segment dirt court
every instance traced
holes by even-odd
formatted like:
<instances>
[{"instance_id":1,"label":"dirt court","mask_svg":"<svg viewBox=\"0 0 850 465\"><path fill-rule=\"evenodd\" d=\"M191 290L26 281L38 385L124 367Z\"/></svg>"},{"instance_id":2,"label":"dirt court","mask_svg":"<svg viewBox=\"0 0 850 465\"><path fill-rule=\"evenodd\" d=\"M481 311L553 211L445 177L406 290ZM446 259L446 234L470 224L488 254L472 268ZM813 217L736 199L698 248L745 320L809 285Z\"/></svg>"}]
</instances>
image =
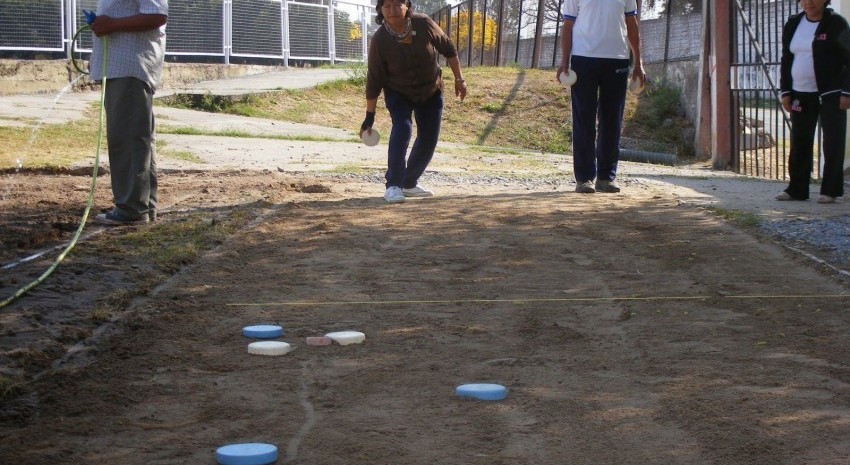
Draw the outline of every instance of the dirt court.
<instances>
[{"instance_id":1,"label":"dirt court","mask_svg":"<svg viewBox=\"0 0 850 465\"><path fill-rule=\"evenodd\" d=\"M850 463L850 302L847 283L775 244L738 229L658 188L627 182L622 194L578 195L564 187L531 189L508 183L470 188L463 183L431 183L440 195L389 206L382 201L380 184L352 178L264 172L164 173L161 204L170 206L152 228L172 227L196 214L215 222L239 217L239 226L211 250L171 275L155 268L151 258L127 254L121 244L133 231L90 227L74 251L42 286L0 311L0 343L8 382L0 416L0 464L215 464L215 448L231 443L260 442L278 445L280 464L540 464L834 465ZM25 250L39 250L68 240L82 211L88 183L86 176L19 174L4 177L0 230L5 264ZM280 357L248 355L242 327L261 323L280 323L295 351ZM4 298L45 270L53 256L39 258L2 271L0 289ZM479 382L504 384L509 390L506 400L490 402L456 398L455 386ZM367 334L363 345L306 346L305 337L351 329ZM126 309L103 321L91 313L119 288L127 291ZM109 206L108 188L99 188L95 209Z\"/></svg>"}]
</instances>

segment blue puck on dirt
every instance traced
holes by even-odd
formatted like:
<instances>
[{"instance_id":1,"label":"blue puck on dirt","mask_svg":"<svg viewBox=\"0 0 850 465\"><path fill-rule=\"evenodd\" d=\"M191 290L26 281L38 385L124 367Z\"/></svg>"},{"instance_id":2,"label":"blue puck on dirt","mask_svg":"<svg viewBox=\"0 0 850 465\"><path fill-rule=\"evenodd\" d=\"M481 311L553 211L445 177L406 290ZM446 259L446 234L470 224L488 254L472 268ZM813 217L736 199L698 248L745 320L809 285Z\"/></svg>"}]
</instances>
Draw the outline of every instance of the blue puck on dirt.
<instances>
[{"instance_id":1,"label":"blue puck on dirt","mask_svg":"<svg viewBox=\"0 0 850 465\"><path fill-rule=\"evenodd\" d=\"M248 326L243 328L243 336L251 338L259 338L263 339L279 337L283 335L283 329L281 326L273 325L257 325L253 326Z\"/></svg>"},{"instance_id":2,"label":"blue puck on dirt","mask_svg":"<svg viewBox=\"0 0 850 465\"><path fill-rule=\"evenodd\" d=\"M219 447L216 452L216 460L221 465L265 465L274 462L277 458L277 447L271 444L257 443L245 443L241 444L235 444Z\"/></svg>"},{"instance_id":3,"label":"blue puck on dirt","mask_svg":"<svg viewBox=\"0 0 850 465\"><path fill-rule=\"evenodd\" d=\"M504 386L497 384L465 384L457 387L456 390L456 395L460 397L466 397L481 400L493 401L505 399L508 391Z\"/></svg>"}]
</instances>

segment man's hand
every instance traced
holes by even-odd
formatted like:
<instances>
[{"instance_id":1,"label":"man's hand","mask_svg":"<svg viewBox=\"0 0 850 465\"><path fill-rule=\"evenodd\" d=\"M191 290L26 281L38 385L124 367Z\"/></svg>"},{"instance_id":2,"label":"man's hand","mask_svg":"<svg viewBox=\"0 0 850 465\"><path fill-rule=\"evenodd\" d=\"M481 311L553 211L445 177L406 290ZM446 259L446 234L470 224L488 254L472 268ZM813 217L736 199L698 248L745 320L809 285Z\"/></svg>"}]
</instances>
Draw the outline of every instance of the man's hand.
<instances>
[{"instance_id":1,"label":"man's hand","mask_svg":"<svg viewBox=\"0 0 850 465\"><path fill-rule=\"evenodd\" d=\"M92 31L97 37L101 37L109 34L114 32L114 21L110 16L100 15L95 17L90 26Z\"/></svg>"}]
</instances>

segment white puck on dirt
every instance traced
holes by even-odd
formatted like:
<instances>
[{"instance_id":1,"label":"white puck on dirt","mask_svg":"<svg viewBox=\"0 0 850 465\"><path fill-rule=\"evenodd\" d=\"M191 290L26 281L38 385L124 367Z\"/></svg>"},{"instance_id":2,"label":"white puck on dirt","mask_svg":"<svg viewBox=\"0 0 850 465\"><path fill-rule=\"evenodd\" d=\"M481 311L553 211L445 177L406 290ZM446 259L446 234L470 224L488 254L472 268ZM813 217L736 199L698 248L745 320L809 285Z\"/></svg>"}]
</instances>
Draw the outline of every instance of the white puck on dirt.
<instances>
[{"instance_id":1,"label":"white puck on dirt","mask_svg":"<svg viewBox=\"0 0 850 465\"><path fill-rule=\"evenodd\" d=\"M325 336L336 342L341 345L355 344L363 342L365 339L365 334L361 332L353 331L343 331L339 332L334 332L326 334Z\"/></svg>"},{"instance_id":2,"label":"white puck on dirt","mask_svg":"<svg viewBox=\"0 0 850 465\"><path fill-rule=\"evenodd\" d=\"M457 396L489 401L501 400L505 398L507 394L507 390L504 386L497 384L466 384L456 387L456 393Z\"/></svg>"},{"instance_id":3,"label":"white puck on dirt","mask_svg":"<svg viewBox=\"0 0 850 465\"><path fill-rule=\"evenodd\" d=\"M273 325L255 325L253 326L248 326L243 328L243 333L244 337L264 339L279 337L283 335L283 329L281 326Z\"/></svg>"},{"instance_id":4,"label":"white puck on dirt","mask_svg":"<svg viewBox=\"0 0 850 465\"><path fill-rule=\"evenodd\" d=\"M216 451L216 460L221 465L264 465L269 464L277 460L277 447L271 444L257 443L245 443L241 444L235 444L219 447Z\"/></svg>"},{"instance_id":5,"label":"white puck on dirt","mask_svg":"<svg viewBox=\"0 0 850 465\"><path fill-rule=\"evenodd\" d=\"M370 134L370 130L364 131L361 135L361 139L364 144L368 146L373 146L377 145L380 139L380 135L378 131L373 128Z\"/></svg>"},{"instance_id":6,"label":"white puck on dirt","mask_svg":"<svg viewBox=\"0 0 850 465\"><path fill-rule=\"evenodd\" d=\"M562 73L559 78L561 84L565 87L570 87L575 84L577 80L577 76L575 72L570 69L566 73Z\"/></svg>"},{"instance_id":7,"label":"white puck on dirt","mask_svg":"<svg viewBox=\"0 0 850 465\"><path fill-rule=\"evenodd\" d=\"M291 351L291 347L289 343L278 341L262 341L258 342L255 342L248 345L248 353L250 354L274 356L278 356L283 355Z\"/></svg>"},{"instance_id":8,"label":"white puck on dirt","mask_svg":"<svg viewBox=\"0 0 850 465\"><path fill-rule=\"evenodd\" d=\"M325 346L330 345L333 341L332 339L326 336L316 336L312 337L306 337L306 345L317 346Z\"/></svg>"}]
</instances>

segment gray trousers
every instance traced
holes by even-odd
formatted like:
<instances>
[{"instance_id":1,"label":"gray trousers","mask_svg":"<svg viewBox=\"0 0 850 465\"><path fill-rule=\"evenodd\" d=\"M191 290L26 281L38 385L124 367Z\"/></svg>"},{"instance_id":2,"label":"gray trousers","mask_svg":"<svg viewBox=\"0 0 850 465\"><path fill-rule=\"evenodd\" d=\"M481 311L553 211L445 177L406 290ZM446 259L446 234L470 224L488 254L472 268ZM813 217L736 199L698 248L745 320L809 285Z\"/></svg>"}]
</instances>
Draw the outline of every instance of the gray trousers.
<instances>
[{"instance_id":1,"label":"gray trousers","mask_svg":"<svg viewBox=\"0 0 850 465\"><path fill-rule=\"evenodd\" d=\"M153 110L153 92L146 82L132 77L108 79L106 85L105 103L108 151L111 176L111 184L115 207L119 211L130 218L137 219L147 215L153 216L156 208L157 200L157 182L155 152L155 130Z\"/></svg>"}]
</instances>

